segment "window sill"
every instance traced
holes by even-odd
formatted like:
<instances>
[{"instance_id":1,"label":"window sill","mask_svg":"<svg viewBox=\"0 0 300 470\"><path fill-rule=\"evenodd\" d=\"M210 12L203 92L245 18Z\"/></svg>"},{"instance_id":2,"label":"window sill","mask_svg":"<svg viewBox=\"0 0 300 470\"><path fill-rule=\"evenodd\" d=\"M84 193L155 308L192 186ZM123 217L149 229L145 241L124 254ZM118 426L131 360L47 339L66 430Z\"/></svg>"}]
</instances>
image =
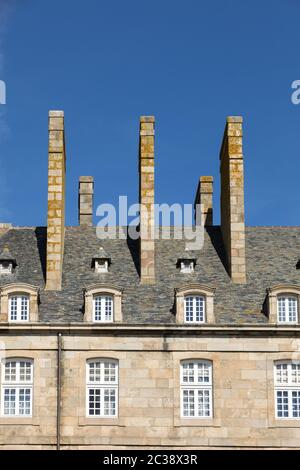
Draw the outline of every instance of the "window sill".
<instances>
[{"instance_id":1,"label":"window sill","mask_svg":"<svg viewBox=\"0 0 300 470\"><path fill-rule=\"evenodd\" d=\"M81 426L112 426L125 427L125 426L120 418L103 418L83 417L79 417L78 420L78 425Z\"/></svg>"},{"instance_id":2,"label":"window sill","mask_svg":"<svg viewBox=\"0 0 300 470\"><path fill-rule=\"evenodd\" d=\"M174 427L221 427L221 424L220 419L208 418L209 419L205 418L204 419L200 418L194 418L196 419L190 418L178 418L174 419Z\"/></svg>"},{"instance_id":3,"label":"window sill","mask_svg":"<svg viewBox=\"0 0 300 470\"><path fill-rule=\"evenodd\" d=\"M40 425L39 418L32 418L12 417L0 417L0 426L7 425L16 425L21 426L19 425L34 426L38 426Z\"/></svg>"}]
</instances>

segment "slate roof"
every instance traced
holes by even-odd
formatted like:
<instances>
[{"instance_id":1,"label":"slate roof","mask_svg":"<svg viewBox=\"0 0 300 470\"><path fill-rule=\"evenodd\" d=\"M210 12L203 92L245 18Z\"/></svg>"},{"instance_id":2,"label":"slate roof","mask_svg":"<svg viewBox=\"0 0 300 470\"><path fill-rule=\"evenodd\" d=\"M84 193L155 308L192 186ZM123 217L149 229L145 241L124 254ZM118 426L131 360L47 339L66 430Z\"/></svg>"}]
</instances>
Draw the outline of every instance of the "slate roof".
<instances>
[{"instance_id":1,"label":"slate roof","mask_svg":"<svg viewBox=\"0 0 300 470\"><path fill-rule=\"evenodd\" d=\"M195 251L198 260L193 274L182 274L176 267L177 256L184 252L185 244L184 240L156 240L156 283L153 287L140 285L138 273L138 242L130 240L99 240L96 236L95 227L66 227L62 292L44 291L45 275L46 228L12 228L0 238L0 253L6 244L12 256L19 262L14 274L0 276L0 286L12 282L24 282L40 287L40 298L39 315L42 322L79 322L83 320L83 288L98 282L112 284L124 289L122 309L124 322L133 324L140 323L174 323L174 288L193 282L199 282L216 288L214 296L214 307L216 322L224 324L267 323L267 319L262 310L266 295L267 288L280 283L300 284L300 270L295 268L300 254L300 227L246 227L247 284L241 285L233 284L224 267L224 249L219 226L214 226L206 230L203 250ZM112 262L109 274L96 274L91 266L92 258L101 245L110 256Z\"/></svg>"}]
</instances>

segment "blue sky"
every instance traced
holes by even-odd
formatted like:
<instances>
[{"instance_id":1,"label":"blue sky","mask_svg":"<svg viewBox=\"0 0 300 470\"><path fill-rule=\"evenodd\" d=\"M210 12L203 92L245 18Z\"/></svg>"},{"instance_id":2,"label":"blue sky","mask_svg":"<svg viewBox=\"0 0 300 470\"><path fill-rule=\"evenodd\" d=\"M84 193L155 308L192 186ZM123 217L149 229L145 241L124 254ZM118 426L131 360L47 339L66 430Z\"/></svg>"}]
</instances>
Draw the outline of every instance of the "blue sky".
<instances>
[{"instance_id":1,"label":"blue sky","mask_svg":"<svg viewBox=\"0 0 300 470\"><path fill-rule=\"evenodd\" d=\"M214 221L219 222L219 149L227 115L244 115L245 191L246 225L300 225L300 186L299 182L300 158L300 107L291 103L291 83L300 78L300 2L296 0L271 0L244 2L237 0L154 0L150 2L115 0L0 0L0 78L7 84L7 104L0 107L0 221L28 226L45 225L47 201L47 121L49 108L65 110L67 154L67 175L66 224L77 225L77 188L79 175L93 175L95 179L95 205L105 202L116 203L119 195L128 195L129 203L136 202L138 191L137 155L139 115L154 114L156 118L156 203L192 203L199 175L214 175Z\"/></svg>"}]
</instances>

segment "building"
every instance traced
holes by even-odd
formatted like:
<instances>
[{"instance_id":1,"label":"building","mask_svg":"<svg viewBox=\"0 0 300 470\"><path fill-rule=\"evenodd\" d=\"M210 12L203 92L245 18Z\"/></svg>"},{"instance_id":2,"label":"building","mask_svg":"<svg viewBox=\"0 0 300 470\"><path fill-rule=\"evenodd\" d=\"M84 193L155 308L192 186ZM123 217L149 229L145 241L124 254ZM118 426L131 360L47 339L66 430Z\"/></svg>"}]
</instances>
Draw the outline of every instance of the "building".
<instances>
[{"instance_id":1,"label":"building","mask_svg":"<svg viewBox=\"0 0 300 470\"><path fill-rule=\"evenodd\" d=\"M140 121L139 163L141 212L140 217L141 240L126 238L99 240L92 224L93 200L93 177L81 177L79 183L79 227L65 227L65 175L64 114L53 110L49 116L48 226L24 228L2 224L0 230L0 334L1 364L0 449L155 449L300 448L300 341L299 337L300 253L300 227L245 227L244 212L242 121L240 117L227 117L220 157L221 183L221 226L213 226L212 177L201 177L195 199L200 204L205 225L204 244L200 250L186 251L186 239L176 239L174 229L171 239L152 239L151 232L154 222L153 209L154 194L154 117L142 117Z\"/></svg>"}]
</instances>

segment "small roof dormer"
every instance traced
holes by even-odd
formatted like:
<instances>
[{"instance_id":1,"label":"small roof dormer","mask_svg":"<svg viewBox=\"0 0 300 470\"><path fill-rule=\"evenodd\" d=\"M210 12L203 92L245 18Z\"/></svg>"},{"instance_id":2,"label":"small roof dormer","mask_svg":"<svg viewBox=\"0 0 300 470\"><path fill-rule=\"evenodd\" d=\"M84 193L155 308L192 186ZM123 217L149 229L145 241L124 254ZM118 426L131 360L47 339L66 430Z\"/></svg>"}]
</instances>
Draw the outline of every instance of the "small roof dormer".
<instances>
[{"instance_id":1,"label":"small roof dormer","mask_svg":"<svg viewBox=\"0 0 300 470\"><path fill-rule=\"evenodd\" d=\"M103 247L100 247L97 253L93 256L92 261L92 266L94 269L96 273L107 273L109 269L109 267L111 263L111 258L106 252Z\"/></svg>"},{"instance_id":2,"label":"small roof dormer","mask_svg":"<svg viewBox=\"0 0 300 470\"><path fill-rule=\"evenodd\" d=\"M0 254L0 274L12 274L13 270L17 266L17 262L15 258L11 254L7 245L5 245L1 253Z\"/></svg>"},{"instance_id":3,"label":"small roof dormer","mask_svg":"<svg viewBox=\"0 0 300 470\"><path fill-rule=\"evenodd\" d=\"M176 265L180 270L181 273L192 273L194 272L197 259L195 255L191 252L187 251L185 251L178 257Z\"/></svg>"}]
</instances>

